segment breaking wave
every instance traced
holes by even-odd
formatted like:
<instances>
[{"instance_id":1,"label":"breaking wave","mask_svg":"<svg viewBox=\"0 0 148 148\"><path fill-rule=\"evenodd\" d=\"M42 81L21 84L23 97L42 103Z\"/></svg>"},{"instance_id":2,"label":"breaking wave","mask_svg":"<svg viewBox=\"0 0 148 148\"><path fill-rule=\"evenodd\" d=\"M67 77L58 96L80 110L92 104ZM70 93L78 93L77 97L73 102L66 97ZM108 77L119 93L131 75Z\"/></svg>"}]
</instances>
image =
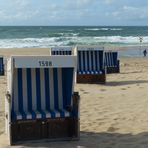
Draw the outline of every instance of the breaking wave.
<instances>
[{"instance_id":1,"label":"breaking wave","mask_svg":"<svg viewBox=\"0 0 148 148\"><path fill-rule=\"evenodd\" d=\"M77 36L65 37L55 37L39 38L35 38L11 39L0 39L0 48L36 48L34 47L43 48L48 48L52 46L61 46L78 45L104 45L108 44L123 45L140 45L139 37L130 36L126 37L118 36L111 36L93 37L88 36L84 37L80 37L76 35ZM146 37L143 37L143 42L141 43L145 45L148 44L148 36L144 36Z\"/></svg>"},{"instance_id":2,"label":"breaking wave","mask_svg":"<svg viewBox=\"0 0 148 148\"><path fill-rule=\"evenodd\" d=\"M114 31L123 30L122 28L86 28L83 30L94 31L106 31L110 30Z\"/></svg>"}]
</instances>

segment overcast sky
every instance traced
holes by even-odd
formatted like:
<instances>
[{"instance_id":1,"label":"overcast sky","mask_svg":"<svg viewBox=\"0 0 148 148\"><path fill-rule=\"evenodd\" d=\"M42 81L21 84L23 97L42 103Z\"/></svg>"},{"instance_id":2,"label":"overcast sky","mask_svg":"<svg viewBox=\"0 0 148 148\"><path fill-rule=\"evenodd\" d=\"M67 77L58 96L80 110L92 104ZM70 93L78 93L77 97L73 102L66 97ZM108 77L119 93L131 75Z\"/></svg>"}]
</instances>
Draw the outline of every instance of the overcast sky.
<instances>
[{"instance_id":1,"label":"overcast sky","mask_svg":"<svg viewBox=\"0 0 148 148\"><path fill-rule=\"evenodd\" d=\"M144 26L148 25L148 0L0 0L0 25L144 25Z\"/></svg>"}]
</instances>

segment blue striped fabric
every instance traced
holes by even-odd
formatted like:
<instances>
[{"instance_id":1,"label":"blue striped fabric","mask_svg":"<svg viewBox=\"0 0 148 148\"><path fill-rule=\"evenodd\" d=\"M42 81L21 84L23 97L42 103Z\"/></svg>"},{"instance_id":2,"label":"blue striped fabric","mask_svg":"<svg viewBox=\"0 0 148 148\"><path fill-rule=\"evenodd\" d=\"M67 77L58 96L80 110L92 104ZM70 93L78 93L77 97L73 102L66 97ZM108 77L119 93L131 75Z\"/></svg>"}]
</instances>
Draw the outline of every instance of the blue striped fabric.
<instances>
[{"instance_id":1,"label":"blue striped fabric","mask_svg":"<svg viewBox=\"0 0 148 148\"><path fill-rule=\"evenodd\" d=\"M51 55L72 55L72 51L70 50L62 50L58 49L60 50L53 50L51 51Z\"/></svg>"},{"instance_id":2,"label":"blue striped fabric","mask_svg":"<svg viewBox=\"0 0 148 148\"><path fill-rule=\"evenodd\" d=\"M3 74L4 72L4 66L3 57L0 57L0 74Z\"/></svg>"},{"instance_id":3,"label":"blue striped fabric","mask_svg":"<svg viewBox=\"0 0 148 148\"><path fill-rule=\"evenodd\" d=\"M78 50L77 53L78 62L77 69L77 73L80 74L102 74L103 72L103 50Z\"/></svg>"},{"instance_id":4,"label":"blue striped fabric","mask_svg":"<svg viewBox=\"0 0 148 148\"><path fill-rule=\"evenodd\" d=\"M72 95L73 75L74 69L72 68L15 68L14 70L13 81L14 81L13 85L12 102L11 117L12 121L18 120L33 119L43 119L48 118L65 117L69 117L74 115L66 109L70 106L72 105Z\"/></svg>"},{"instance_id":5,"label":"blue striped fabric","mask_svg":"<svg viewBox=\"0 0 148 148\"><path fill-rule=\"evenodd\" d=\"M117 67L118 65L118 52L105 52L105 56L104 61L105 66L110 67Z\"/></svg>"}]
</instances>

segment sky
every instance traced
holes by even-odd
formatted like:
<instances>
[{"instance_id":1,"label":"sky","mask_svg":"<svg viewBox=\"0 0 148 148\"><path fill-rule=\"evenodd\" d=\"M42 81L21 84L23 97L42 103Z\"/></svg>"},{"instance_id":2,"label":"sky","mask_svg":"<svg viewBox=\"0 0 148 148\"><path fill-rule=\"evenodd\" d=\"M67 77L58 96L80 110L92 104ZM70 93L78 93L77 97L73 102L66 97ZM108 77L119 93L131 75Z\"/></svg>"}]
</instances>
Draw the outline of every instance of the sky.
<instances>
[{"instance_id":1,"label":"sky","mask_svg":"<svg viewBox=\"0 0 148 148\"><path fill-rule=\"evenodd\" d=\"M0 0L0 26L6 26L4 25L13 26L25 25L40 26L59 26L63 25L70 26L78 25L95 26L133 26L139 25L140 26L148 26L148 0Z\"/></svg>"}]
</instances>

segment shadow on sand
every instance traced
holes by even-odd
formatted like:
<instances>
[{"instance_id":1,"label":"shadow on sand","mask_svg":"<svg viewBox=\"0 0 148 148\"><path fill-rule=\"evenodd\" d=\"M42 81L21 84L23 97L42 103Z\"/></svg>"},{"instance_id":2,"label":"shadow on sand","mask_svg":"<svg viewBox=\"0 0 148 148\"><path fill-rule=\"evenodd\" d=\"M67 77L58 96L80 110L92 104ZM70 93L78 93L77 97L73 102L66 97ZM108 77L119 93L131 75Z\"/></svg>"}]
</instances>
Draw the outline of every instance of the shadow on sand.
<instances>
[{"instance_id":1,"label":"shadow on sand","mask_svg":"<svg viewBox=\"0 0 148 148\"><path fill-rule=\"evenodd\" d=\"M123 75L126 74L131 74L142 73L142 71L132 71L130 72L122 72L118 73Z\"/></svg>"},{"instance_id":2,"label":"shadow on sand","mask_svg":"<svg viewBox=\"0 0 148 148\"><path fill-rule=\"evenodd\" d=\"M148 80L135 80L131 81L132 80L128 81L118 81L114 82L116 81L110 82L106 82L106 84L104 85L109 86L122 86L126 85L139 84L148 83Z\"/></svg>"},{"instance_id":3,"label":"shadow on sand","mask_svg":"<svg viewBox=\"0 0 148 148\"><path fill-rule=\"evenodd\" d=\"M55 142L43 142L39 141L34 143L28 143L21 144L22 147L37 148L35 147L50 148L48 147L53 148L147 148L148 146L148 132L142 133L135 135L129 134L111 133L103 133L85 132L81 132L80 140L78 141L73 141Z\"/></svg>"}]
</instances>

